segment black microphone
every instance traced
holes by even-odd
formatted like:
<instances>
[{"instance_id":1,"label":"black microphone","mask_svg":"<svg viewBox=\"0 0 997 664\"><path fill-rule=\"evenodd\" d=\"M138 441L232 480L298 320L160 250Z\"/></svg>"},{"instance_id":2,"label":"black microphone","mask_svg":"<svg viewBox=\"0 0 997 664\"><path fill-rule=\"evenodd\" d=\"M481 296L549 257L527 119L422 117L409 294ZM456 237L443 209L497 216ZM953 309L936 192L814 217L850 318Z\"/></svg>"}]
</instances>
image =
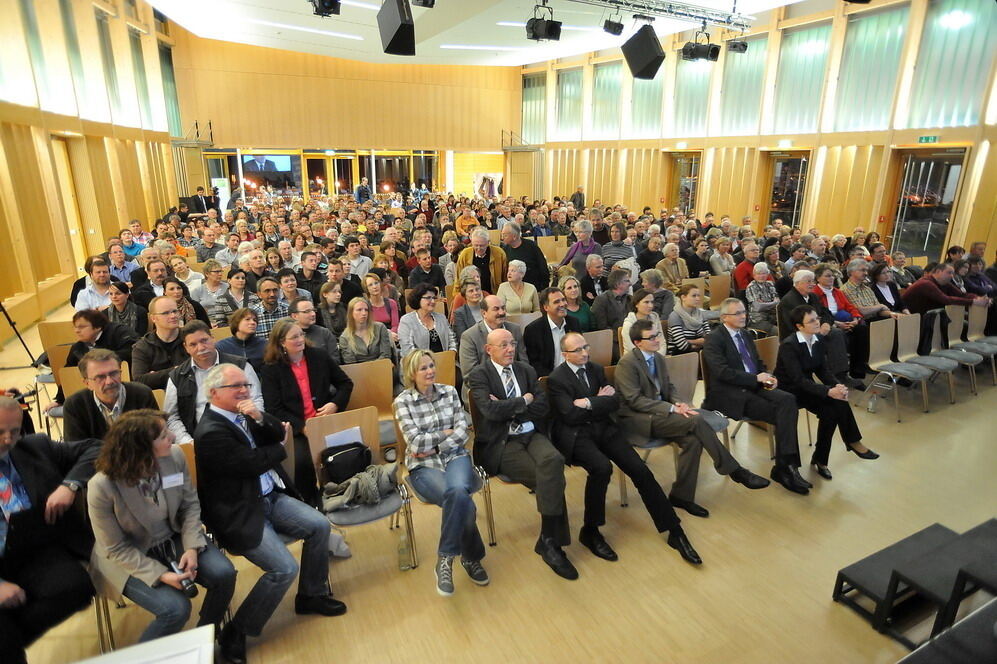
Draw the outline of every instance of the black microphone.
<instances>
[{"instance_id":1,"label":"black microphone","mask_svg":"<svg viewBox=\"0 0 997 664\"><path fill-rule=\"evenodd\" d=\"M198 594L198 590L194 583L188 578L181 578L180 583L182 588L182 592L189 598L195 598ZM170 566L174 572L179 575L183 575L184 571L180 569L177 563L171 560Z\"/></svg>"}]
</instances>

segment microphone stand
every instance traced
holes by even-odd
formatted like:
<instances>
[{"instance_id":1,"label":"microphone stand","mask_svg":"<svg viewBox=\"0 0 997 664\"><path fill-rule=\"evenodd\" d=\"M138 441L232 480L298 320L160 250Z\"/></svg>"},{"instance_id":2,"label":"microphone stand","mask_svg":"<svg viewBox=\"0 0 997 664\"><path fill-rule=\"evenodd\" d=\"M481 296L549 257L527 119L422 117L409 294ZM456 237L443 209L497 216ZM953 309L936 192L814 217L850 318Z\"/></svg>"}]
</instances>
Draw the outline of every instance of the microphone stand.
<instances>
[{"instance_id":1,"label":"microphone stand","mask_svg":"<svg viewBox=\"0 0 997 664\"><path fill-rule=\"evenodd\" d=\"M37 361L17 327L16 323L11 317L8 311L0 300L0 311L8 323L23 347L25 351L32 363L28 365L4 367L0 367L0 370L12 370L34 368L37 366Z\"/></svg>"}]
</instances>

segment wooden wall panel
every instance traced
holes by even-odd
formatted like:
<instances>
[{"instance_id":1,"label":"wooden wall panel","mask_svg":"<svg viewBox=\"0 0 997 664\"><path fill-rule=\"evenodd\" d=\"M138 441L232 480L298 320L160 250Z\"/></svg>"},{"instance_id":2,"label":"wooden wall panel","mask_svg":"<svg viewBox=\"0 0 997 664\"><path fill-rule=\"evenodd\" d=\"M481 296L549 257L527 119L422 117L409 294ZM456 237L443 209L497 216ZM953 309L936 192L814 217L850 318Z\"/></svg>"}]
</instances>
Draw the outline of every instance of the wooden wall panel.
<instances>
[{"instance_id":1,"label":"wooden wall panel","mask_svg":"<svg viewBox=\"0 0 997 664\"><path fill-rule=\"evenodd\" d=\"M696 205L697 212L704 214L708 211L714 212L717 216L728 213L737 224L744 215L753 214L755 202L751 200L752 174L754 167L755 149L744 147L720 147L712 149L712 155L705 151L701 165L700 178L701 188Z\"/></svg>"},{"instance_id":2,"label":"wooden wall panel","mask_svg":"<svg viewBox=\"0 0 997 664\"><path fill-rule=\"evenodd\" d=\"M822 149L826 150L822 164L820 158L814 160L815 169L811 172L804 218L806 226L816 226L823 233L831 235L838 233L849 235L856 225L870 228L870 218L875 202L875 188L869 184L875 182L885 153L884 146L863 145L859 146L830 146Z\"/></svg>"},{"instance_id":3,"label":"wooden wall panel","mask_svg":"<svg viewBox=\"0 0 997 664\"><path fill-rule=\"evenodd\" d=\"M459 195L464 194L474 196L474 176L478 173L505 173L505 155L501 153L494 154L490 153L466 153L456 152L454 156L454 193Z\"/></svg>"}]
</instances>

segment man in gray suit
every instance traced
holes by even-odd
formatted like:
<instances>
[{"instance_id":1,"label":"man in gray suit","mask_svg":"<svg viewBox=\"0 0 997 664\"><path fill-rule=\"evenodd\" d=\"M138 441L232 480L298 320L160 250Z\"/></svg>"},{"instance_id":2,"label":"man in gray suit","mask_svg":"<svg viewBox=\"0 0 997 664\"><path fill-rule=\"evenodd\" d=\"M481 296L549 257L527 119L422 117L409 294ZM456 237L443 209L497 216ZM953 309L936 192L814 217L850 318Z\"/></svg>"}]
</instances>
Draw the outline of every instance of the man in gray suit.
<instances>
[{"instance_id":1,"label":"man in gray suit","mask_svg":"<svg viewBox=\"0 0 997 664\"><path fill-rule=\"evenodd\" d=\"M694 516L707 517L710 512L694 502L701 452L705 448L714 461L716 471L751 489L759 489L769 485L769 481L742 467L723 445L705 419L688 404L677 401L674 387L670 381L664 357L658 353L661 343L660 335L650 320L638 320L631 326L630 337L636 347L621 358L615 373L615 383L622 402L619 414L621 425L633 435L643 439L656 438L674 442L681 448L676 471L676 480L668 497L674 507L681 508Z\"/></svg>"},{"instance_id":2,"label":"man in gray suit","mask_svg":"<svg viewBox=\"0 0 997 664\"><path fill-rule=\"evenodd\" d=\"M464 332L461 337L459 348L459 364L462 376L467 376L486 357L485 346L488 334L493 330L502 329L508 330L513 336L514 341L517 345L515 360L528 363L520 325L506 321L507 314L505 305L502 299L493 295L488 295L482 301L482 320ZM467 403L468 385L465 381L462 389L464 402Z\"/></svg>"}]
</instances>

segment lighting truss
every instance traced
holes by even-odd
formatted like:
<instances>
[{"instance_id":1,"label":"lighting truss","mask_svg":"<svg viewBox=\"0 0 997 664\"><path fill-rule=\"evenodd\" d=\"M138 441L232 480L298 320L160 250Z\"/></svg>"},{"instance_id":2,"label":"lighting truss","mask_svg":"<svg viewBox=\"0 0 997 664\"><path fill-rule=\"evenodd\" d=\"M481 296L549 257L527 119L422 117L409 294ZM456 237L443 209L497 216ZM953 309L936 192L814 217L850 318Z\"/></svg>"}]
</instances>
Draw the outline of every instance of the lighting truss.
<instances>
[{"instance_id":1,"label":"lighting truss","mask_svg":"<svg viewBox=\"0 0 997 664\"><path fill-rule=\"evenodd\" d=\"M648 16L654 16L710 24L743 31L750 29L756 17L725 11L712 9L684 3L665 0L566 0L571 2L604 8L616 12L626 12Z\"/></svg>"}]
</instances>

